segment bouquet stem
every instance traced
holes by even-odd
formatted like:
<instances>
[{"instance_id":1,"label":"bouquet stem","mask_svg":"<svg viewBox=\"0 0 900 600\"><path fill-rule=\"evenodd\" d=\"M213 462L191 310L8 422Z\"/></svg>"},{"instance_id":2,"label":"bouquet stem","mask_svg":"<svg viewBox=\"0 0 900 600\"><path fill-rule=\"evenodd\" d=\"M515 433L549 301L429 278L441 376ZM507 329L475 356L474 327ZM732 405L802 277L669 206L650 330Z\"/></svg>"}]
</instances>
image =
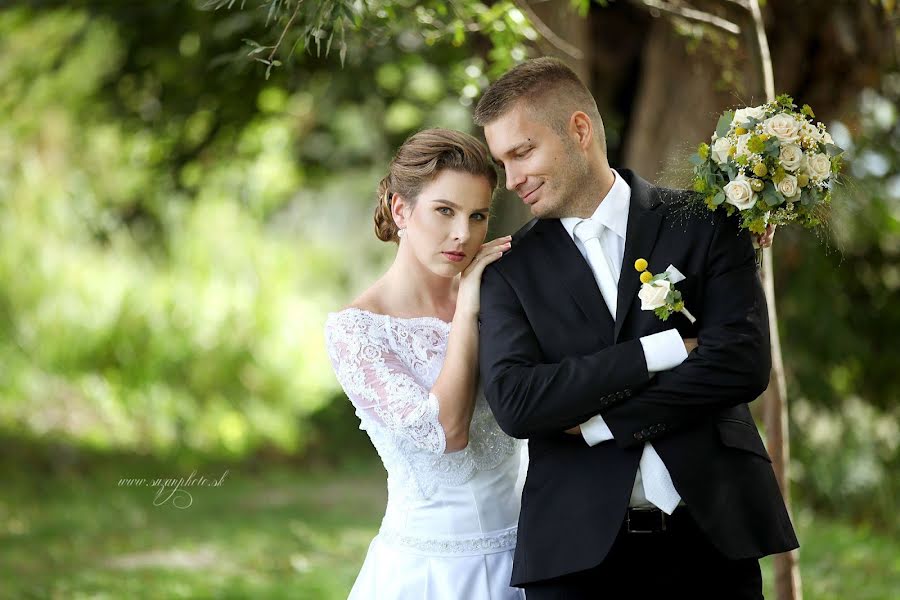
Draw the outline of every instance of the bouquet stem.
<instances>
[{"instance_id":1,"label":"bouquet stem","mask_svg":"<svg viewBox=\"0 0 900 600\"><path fill-rule=\"evenodd\" d=\"M686 308L682 308L681 312L692 324L696 322L696 319Z\"/></svg>"}]
</instances>

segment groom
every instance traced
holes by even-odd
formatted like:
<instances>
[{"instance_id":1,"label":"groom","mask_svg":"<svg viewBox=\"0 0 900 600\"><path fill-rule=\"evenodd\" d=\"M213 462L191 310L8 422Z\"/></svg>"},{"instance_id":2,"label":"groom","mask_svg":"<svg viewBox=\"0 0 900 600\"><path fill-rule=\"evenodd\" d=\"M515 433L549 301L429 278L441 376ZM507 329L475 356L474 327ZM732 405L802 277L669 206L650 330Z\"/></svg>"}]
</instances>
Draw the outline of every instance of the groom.
<instances>
[{"instance_id":1,"label":"groom","mask_svg":"<svg viewBox=\"0 0 900 600\"><path fill-rule=\"evenodd\" d=\"M507 188L517 193L537 218L515 236L511 253L484 270L480 320L480 369L486 396L501 427L512 436L529 439L529 467L523 493L512 585L525 588L528 599L711 597L726 600L763 598L758 558L798 547L767 453L747 406L767 388L770 366L767 312L748 232L739 230L736 219L685 209L687 193L655 187L631 172L609 168L602 120L590 92L569 68L553 58L527 61L506 73L485 92L474 113L494 157L505 168ZM646 259L653 274L673 266L686 278L675 285L697 323L676 312L665 323L651 311L641 311L639 274L633 265L638 258Z\"/></svg>"}]
</instances>

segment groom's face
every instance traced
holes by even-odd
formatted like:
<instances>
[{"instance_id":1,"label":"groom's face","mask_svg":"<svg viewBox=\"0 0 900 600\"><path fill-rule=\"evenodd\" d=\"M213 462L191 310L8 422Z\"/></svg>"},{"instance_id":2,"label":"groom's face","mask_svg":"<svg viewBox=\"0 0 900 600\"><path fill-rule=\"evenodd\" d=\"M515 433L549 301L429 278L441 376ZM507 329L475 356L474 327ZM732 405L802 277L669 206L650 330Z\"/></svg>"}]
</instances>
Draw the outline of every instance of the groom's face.
<instances>
[{"instance_id":1,"label":"groom's face","mask_svg":"<svg viewBox=\"0 0 900 600\"><path fill-rule=\"evenodd\" d=\"M533 215L540 218L556 218L567 216L569 206L577 187L584 178L579 175L586 168L584 158L573 143L534 115L533 111L520 103L501 117L485 126L484 133L492 155L505 171L507 189L516 193L529 208Z\"/></svg>"}]
</instances>

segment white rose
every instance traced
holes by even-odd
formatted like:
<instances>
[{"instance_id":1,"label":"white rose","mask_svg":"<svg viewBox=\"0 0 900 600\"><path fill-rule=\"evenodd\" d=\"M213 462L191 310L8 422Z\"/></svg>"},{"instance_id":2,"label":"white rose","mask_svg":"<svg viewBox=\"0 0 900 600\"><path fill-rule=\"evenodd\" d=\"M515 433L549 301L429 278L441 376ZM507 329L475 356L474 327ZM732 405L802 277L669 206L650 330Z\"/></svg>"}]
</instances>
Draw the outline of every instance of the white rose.
<instances>
[{"instance_id":1,"label":"white rose","mask_svg":"<svg viewBox=\"0 0 900 600\"><path fill-rule=\"evenodd\" d=\"M665 279L648 284L643 284L638 294L642 303L641 310L654 310L665 305L667 296L671 288L671 283Z\"/></svg>"},{"instance_id":2,"label":"white rose","mask_svg":"<svg viewBox=\"0 0 900 600\"><path fill-rule=\"evenodd\" d=\"M823 131L822 139L825 144L834 144L834 141L832 137L827 131Z\"/></svg>"},{"instance_id":3,"label":"white rose","mask_svg":"<svg viewBox=\"0 0 900 600\"><path fill-rule=\"evenodd\" d=\"M732 122L733 126L745 126L750 124L750 120L753 119L760 121L765 117L765 110L761 105L756 107L749 107L736 110Z\"/></svg>"},{"instance_id":4,"label":"white rose","mask_svg":"<svg viewBox=\"0 0 900 600\"><path fill-rule=\"evenodd\" d=\"M799 187L796 176L791 175L785 175L785 177L781 180L777 186L777 190L787 199L791 199L799 193Z\"/></svg>"},{"instance_id":5,"label":"white rose","mask_svg":"<svg viewBox=\"0 0 900 600\"><path fill-rule=\"evenodd\" d=\"M711 147L711 153L714 160L719 164L724 164L730 156L731 143L727 137L716 138Z\"/></svg>"},{"instance_id":6,"label":"white rose","mask_svg":"<svg viewBox=\"0 0 900 600\"><path fill-rule=\"evenodd\" d=\"M776 137L782 142L797 142L799 135L800 125L795 118L787 114L781 113L767 119L764 123L765 132L770 135Z\"/></svg>"},{"instance_id":7,"label":"white rose","mask_svg":"<svg viewBox=\"0 0 900 600\"><path fill-rule=\"evenodd\" d=\"M797 144L789 143L781 146L779 159L783 168L787 171L796 171L800 168L804 155L802 149Z\"/></svg>"},{"instance_id":8,"label":"white rose","mask_svg":"<svg viewBox=\"0 0 900 600\"><path fill-rule=\"evenodd\" d=\"M733 180L724 186L724 190L726 197L726 201L741 210L746 210L752 208L756 202L756 194L750 186L749 180L742 173Z\"/></svg>"},{"instance_id":9,"label":"white rose","mask_svg":"<svg viewBox=\"0 0 900 600\"><path fill-rule=\"evenodd\" d=\"M811 179L818 181L822 181L828 178L831 173L831 161L824 153L818 153L809 158L807 162L807 168Z\"/></svg>"}]
</instances>

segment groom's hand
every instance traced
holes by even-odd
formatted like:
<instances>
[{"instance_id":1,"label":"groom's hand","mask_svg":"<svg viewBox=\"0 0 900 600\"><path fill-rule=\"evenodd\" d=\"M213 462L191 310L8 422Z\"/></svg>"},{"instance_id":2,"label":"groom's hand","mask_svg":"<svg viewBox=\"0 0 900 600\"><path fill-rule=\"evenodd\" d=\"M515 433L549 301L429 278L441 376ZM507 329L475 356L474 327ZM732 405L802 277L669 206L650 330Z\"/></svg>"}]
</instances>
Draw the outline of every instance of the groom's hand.
<instances>
[{"instance_id":1,"label":"groom's hand","mask_svg":"<svg viewBox=\"0 0 900 600\"><path fill-rule=\"evenodd\" d=\"M565 430L565 433L573 435L579 435L581 434L581 430L580 426L576 426L572 428Z\"/></svg>"},{"instance_id":2,"label":"groom's hand","mask_svg":"<svg viewBox=\"0 0 900 600\"><path fill-rule=\"evenodd\" d=\"M690 352L698 347L698 342L697 338L688 338L683 340L687 353L690 354Z\"/></svg>"}]
</instances>

